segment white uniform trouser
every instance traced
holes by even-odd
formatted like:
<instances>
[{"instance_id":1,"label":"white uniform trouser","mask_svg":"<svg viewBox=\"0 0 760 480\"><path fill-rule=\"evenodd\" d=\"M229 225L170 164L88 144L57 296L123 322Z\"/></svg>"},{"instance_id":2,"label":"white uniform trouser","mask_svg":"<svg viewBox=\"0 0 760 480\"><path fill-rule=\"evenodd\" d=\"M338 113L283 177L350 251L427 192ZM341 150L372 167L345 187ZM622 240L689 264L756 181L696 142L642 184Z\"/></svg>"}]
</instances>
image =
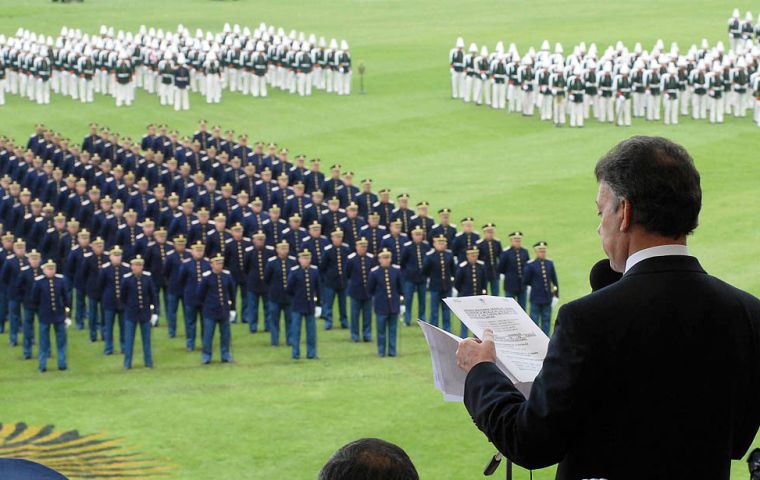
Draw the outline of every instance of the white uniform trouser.
<instances>
[{"instance_id":1,"label":"white uniform trouser","mask_svg":"<svg viewBox=\"0 0 760 480\"><path fill-rule=\"evenodd\" d=\"M456 99L458 98L462 98L464 93L464 72L457 72L452 69L451 74L452 98Z\"/></svg>"},{"instance_id":2,"label":"white uniform trouser","mask_svg":"<svg viewBox=\"0 0 760 480\"><path fill-rule=\"evenodd\" d=\"M339 85L340 87L338 91L338 95L349 95L350 93L351 82L352 74L351 72L342 73L338 72L337 77L339 81Z\"/></svg>"},{"instance_id":3,"label":"white uniform trouser","mask_svg":"<svg viewBox=\"0 0 760 480\"><path fill-rule=\"evenodd\" d=\"M165 84L161 81L158 85L158 92L161 105L173 105L173 88L174 88L172 84Z\"/></svg>"},{"instance_id":4,"label":"white uniform trouser","mask_svg":"<svg viewBox=\"0 0 760 480\"><path fill-rule=\"evenodd\" d=\"M33 101L36 99L36 79L31 75L27 76L26 90L26 94L27 98Z\"/></svg>"},{"instance_id":5,"label":"white uniform trouser","mask_svg":"<svg viewBox=\"0 0 760 480\"><path fill-rule=\"evenodd\" d=\"M122 84L117 82L115 88L115 94L116 106L119 107L125 104L128 106L132 103L130 102L128 88L129 90L129 84Z\"/></svg>"},{"instance_id":6,"label":"white uniform trouser","mask_svg":"<svg viewBox=\"0 0 760 480\"><path fill-rule=\"evenodd\" d=\"M54 93L58 94L60 91L60 71L54 68L52 71L51 78L51 88Z\"/></svg>"},{"instance_id":7,"label":"white uniform trouser","mask_svg":"<svg viewBox=\"0 0 760 480\"><path fill-rule=\"evenodd\" d=\"M733 92L734 95L733 100L733 112L736 117L746 117L746 112L747 104L745 101L746 93Z\"/></svg>"},{"instance_id":8,"label":"white uniform trouser","mask_svg":"<svg viewBox=\"0 0 760 480\"><path fill-rule=\"evenodd\" d=\"M717 98L709 97L710 111L710 123L723 123L724 119L724 113L725 97Z\"/></svg>"},{"instance_id":9,"label":"white uniform trouser","mask_svg":"<svg viewBox=\"0 0 760 480\"><path fill-rule=\"evenodd\" d=\"M253 74L246 70L239 70L238 75L239 91L244 95L248 95L251 91L251 78Z\"/></svg>"},{"instance_id":10,"label":"white uniform trouser","mask_svg":"<svg viewBox=\"0 0 760 480\"><path fill-rule=\"evenodd\" d=\"M664 122L666 125L671 124L678 124L678 120L679 106L678 98L673 99L666 97L663 98L664 110Z\"/></svg>"},{"instance_id":11,"label":"white uniform trouser","mask_svg":"<svg viewBox=\"0 0 760 480\"><path fill-rule=\"evenodd\" d=\"M313 77L311 72L305 73L300 71L297 75L297 88L299 96L310 96L312 89L312 81Z\"/></svg>"},{"instance_id":12,"label":"white uniform trouser","mask_svg":"<svg viewBox=\"0 0 760 480\"><path fill-rule=\"evenodd\" d=\"M599 98L599 112L598 120L601 122L614 122L613 102L613 98L600 95Z\"/></svg>"},{"instance_id":13,"label":"white uniform trouser","mask_svg":"<svg viewBox=\"0 0 760 480\"><path fill-rule=\"evenodd\" d=\"M704 94L700 94L692 93L691 97L692 111L692 119L705 119L706 117L707 96Z\"/></svg>"},{"instance_id":14,"label":"white uniform trouser","mask_svg":"<svg viewBox=\"0 0 760 480\"><path fill-rule=\"evenodd\" d=\"M239 91L239 84L238 79L239 81L241 71L236 68L230 67L226 69L228 85L231 92Z\"/></svg>"},{"instance_id":15,"label":"white uniform trouser","mask_svg":"<svg viewBox=\"0 0 760 480\"><path fill-rule=\"evenodd\" d=\"M598 109L598 105L597 101L598 95L593 95L585 94L583 103L584 107L584 119L589 118L590 112L593 107L593 113L596 118L600 117L599 116Z\"/></svg>"},{"instance_id":16,"label":"white uniform trouser","mask_svg":"<svg viewBox=\"0 0 760 480\"><path fill-rule=\"evenodd\" d=\"M286 70L286 88L289 93L294 94L297 92L297 84L296 75L295 71L291 70Z\"/></svg>"},{"instance_id":17,"label":"white uniform trouser","mask_svg":"<svg viewBox=\"0 0 760 480\"><path fill-rule=\"evenodd\" d=\"M473 100L475 104L480 105L482 102L482 92L485 82L479 77L473 77Z\"/></svg>"},{"instance_id":18,"label":"white uniform trouser","mask_svg":"<svg viewBox=\"0 0 760 480\"><path fill-rule=\"evenodd\" d=\"M18 80L18 76L16 72L8 69L7 83L8 88L7 89L11 94L16 95L18 92L18 86L17 82Z\"/></svg>"},{"instance_id":19,"label":"white uniform trouser","mask_svg":"<svg viewBox=\"0 0 760 480\"><path fill-rule=\"evenodd\" d=\"M8 80L6 79L1 79L0 82L0 105L4 105L5 103L5 92L8 84Z\"/></svg>"},{"instance_id":20,"label":"white uniform trouser","mask_svg":"<svg viewBox=\"0 0 760 480\"><path fill-rule=\"evenodd\" d=\"M465 103L469 103L471 101L473 92L473 84L475 79L473 76L467 75L465 79L465 85L464 94L462 98Z\"/></svg>"},{"instance_id":21,"label":"white uniform trouser","mask_svg":"<svg viewBox=\"0 0 760 480\"><path fill-rule=\"evenodd\" d=\"M506 83L498 83L494 82L493 86L492 103L492 108L505 109L506 107Z\"/></svg>"},{"instance_id":22,"label":"white uniform trouser","mask_svg":"<svg viewBox=\"0 0 760 480\"><path fill-rule=\"evenodd\" d=\"M540 93L539 95L540 105L540 120L551 120L553 115L552 114L552 95Z\"/></svg>"},{"instance_id":23,"label":"white uniform trouser","mask_svg":"<svg viewBox=\"0 0 760 480\"><path fill-rule=\"evenodd\" d=\"M535 97L536 93L534 90L528 91L521 90L522 94L521 105L522 103L522 114L532 116L534 112L535 102Z\"/></svg>"},{"instance_id":24,"label":"white uniform trouser","mask_svg":"<svg viewBox=\"0 0 760 480\"><path fill-rule=\"evenodd\" d=\"M88 80L84 78L79 78L79 97L82 103L92 103L93 99L94 83L92 79Z\"/></svg>"},{"instance_id":25,"label":"white uniform trouser","mask_svg":"<svg viewBox=\"0 0 760 480\"><path fill-rule=\"evenodd\" d=\"M221 97L221 79L219 74L205 74L206 82L206 92L205 92L207 103L220 103Z\"/></svg>"},{"instance_id":26,"label":"white uniform trouser","mask_svg":"<svg viewBox=\"0 0 760 480\"><path fill-rule=\"evenodd\" d=\"M258 76L252 73L251 78L251 92L254 97L267 97L267 85L265 76Z\"/></svg>"},{"instance_id":27,"label":"white uniform trouser","mask_svg":"<svg viewBox=\"0 0 760 480\"><path fill-rule=\"evenodd\" d=\"M175 111L179 111L181 109L185 110L189 110L189 99L188 88L174 88L174 107Z\"/></svg>"},{"instance_id":28,"label":"white uniform trouser","mask_svg":"<svg viewBox=\"0 0 760 480\"><path fill-rule=\"evenodd\" d=\"M760 98L755 98L754 103L754 120L759 127L760 127Z\"/></svg>"},{"instance_id":29,"label":"white uniform trouser","mask_svg":"<svg viewBox=\"0 0 760 480\"><path fill-rule=\"evenodd\" d=\"M516 100L517 94L517 90L513 84L509 83L507 87L508 112L513 112L518 111L516 106L517 102Z\"/></svg>"},{"instance_id":30,"label":"white uniform trouser","mask_svg":"<svg viewBox=\"0 0 760 480\"><path fill-rule=\"evenodd\" d=\"M570 127L583 127L584 123L584 114L585 108L583 100L580 102L570 101L569 108L570 117L569 121Z\"/></svg>"},{"instance_id":31,"label":"white uniform trouser","mask_svg":"<svg viewBox=\"0 0 760 480\"><path fill-rule=\"evenodd\" d=\"M736 95L734 91L724 91L724 113L729 114L734 113L733 108L735 104L734 100Z\"/></svg>"},{"instance_id":32,"label":"white uniform trouser","mask_svg":"<svg viewBox=\"0 0 760 480\"><path fill-rule=\"evenodd\" d=\"M626 99L625 97L619 97L616 101L616 108L617 126L631 126L631 98Z\"/></svg>"},{"instance_id":33,"label":"white uniform trouser","mask_svg":"<svg viewBox=\"0 0 760 480\"><path fill-rule=\"evenodd\" d=\"M680 114L684 116L688 115L688 108L690 103L690 99L691 93L687 85L685 90L680 90L680 100L679 98L680 106Z\"/></svg>"},{"instance_id":34,"label":"white uniform trouser","mask_svg":"<svg viewBox=\"0 0 760 480\"><path fill-rule=\"evenodd\" d=\"M330 68L326 68L325 71L325 86L326 92L331 93L333 92L334 81L333 78L335 74L335 72Z\"/></svg>"},{"instance_id":35,"label":"white uniform trouser","mask_svg":"<svg viewBox=\"0 0 760 480\"><path fill-rule=\"evenodd\" d=\"M647 93L646 96L647 101L646 120L660 120L660 95L652 95L651 93Z\"/></svg>"},{"instance_id":36,"label":"white uniform trouser","mask_svg":"<svg viewBox=\"0 0 760 480\"><path fill-rule=\"evenodd\" d=\"M646 105L646 93L640 93L632 92L633 104L633 113L634 117L643 117L645 113Z\"/></svg>"},{"instance_id":37,"label":"white uniform trouser","mask_svg":"<svg viewBox=\"0 0 760 480\"><path fill-rule=\"evenodd\" d=\"M205 96L206 94L207 81L205 73L199 71L199 72L196 73L196 77L198 85L198 90L201 94Z\"/></svg>"},{"instance_id":38,"label":"white uniform trouser","mask_svg":"<svg viewBox=\"0 0 760 480\"><path fill-rule=\"evenodd\" d=\"M566 104L567 104L565 96L553 96L552 98L553 122L557 125L564 125L566 120Z\"/></svg>"}]
</instances>

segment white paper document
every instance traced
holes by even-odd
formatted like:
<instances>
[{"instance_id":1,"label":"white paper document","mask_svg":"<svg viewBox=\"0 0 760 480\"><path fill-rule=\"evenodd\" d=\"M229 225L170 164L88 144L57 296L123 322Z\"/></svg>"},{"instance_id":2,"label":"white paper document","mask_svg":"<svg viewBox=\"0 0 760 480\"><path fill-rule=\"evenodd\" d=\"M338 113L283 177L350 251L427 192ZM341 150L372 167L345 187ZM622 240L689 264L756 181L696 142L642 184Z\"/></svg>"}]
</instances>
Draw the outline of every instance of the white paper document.
<instances>
[{"instance_id":1,"label":"white paper document","mask_svg":"<svg viewBox=\"0 0 760 480\"><path fill-rule=\"evenodd\" d=\"M485 296L450 297L444 300L452 311L478 338L482 338L485 329L493 330L497 359L496 364L524 395L528 396L534 379L540 371L548 348L549 339L530 318L514 299L506 297ZM457 367L455 355L460 338L424 322L419 321L431 351L435 387L443 392L445 401L463 401L465 373Z\"/></svg>"}]
</instances>

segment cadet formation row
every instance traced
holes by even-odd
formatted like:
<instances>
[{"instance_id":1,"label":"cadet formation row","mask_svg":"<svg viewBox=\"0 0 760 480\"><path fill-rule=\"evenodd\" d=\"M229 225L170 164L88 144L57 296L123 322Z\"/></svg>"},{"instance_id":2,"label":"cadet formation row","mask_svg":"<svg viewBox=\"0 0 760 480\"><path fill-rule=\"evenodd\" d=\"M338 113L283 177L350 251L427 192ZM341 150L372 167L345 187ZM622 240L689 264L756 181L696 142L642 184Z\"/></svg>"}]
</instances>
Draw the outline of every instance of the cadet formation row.
<instances>
[{"instance_id":1,"label":"cadet formation row","mask_svg":"<svg viewBox=\"0 0 760 480\"><path fill-rule=\"evenodd\" d=\"M304 154L291 161L288 149L260 142L250 147L246 134L236 138L202 121L196 134L181 139L164 125L148 125L146 134L136 142L93 124L80 146L39 124L25 145L0 137L0 221L4 228L0 259L0 327L9 320L9 341L14 347L22 330L24 358L32 358L35 318L39 324L39 369L44 372L50 351L49 329L55 329L59 368L66 368L66 327L72 320L78 329L87 328L91 342L105 340L104 354L115 352L114 325L119 326L118 345L124 356L124 368L131 368L135 332L140 328L146 366L153 366L150 343L151 329L164 317L170 337L176 337L181 302L187 351L195 350L197 324L201 324L202 363L211 362L214 331L220 329L222 362L232 361L230 324L242 319L251 333L268 329L272 345L279 345L282 319L285 341L292 346L292 358L300 358L301 331L305 324L308 359L317 357L316 319L322 318L328 331L335 322L348 329L353 342L371 341L374 315L379 356L396 356L397 323L411 325L413 301L417 297L418 317L451 330L450 314L442 299L454 295L503 294L514 297L523 307L530 302L530 314L548 335L553 301L558 295L558 280L552 261L546 258L546 242L536 242L534 261L522 244L522 232L510 232L508 246L496 238L494 223L482 225L482 238L470 217L463 218L459 229L450 222L451 209L440 208L438 223L429 214L429 203L420 200L413 211L408 194L382 189L375 193L372 179L364 179L355 187L353 173L336 164L323 174L318 158L306 164Z\"/></svg>"},{"instance_id":2,"label":"cadet formation row","mask_svg":"<svg viewBox=\"0 0 760 480\"><path fill-rule=\"evenodd\" d=\"M558 42L551 53L549 41L544 41L539 52L531 48L522 56L512 43L505 53L503 42L498 42L493 52L472 42L466 54L464 39L458 38L449 56L452 98L532 116L537 110L541 120L554 122L557 127L564 125L568 116L570 127L582 127L591 114L600 122L615 123L619 126L630 126L632 117L655 121L663 119L665 124L678 124L679 115L700 119L709 118L710 123L723 123L725 113L744 118L751 109L755 123L760 127L760 49L748 11L749 31L740 30L740 38L731 41L732 48L726 53L721 41L712 47L703 39L700 49L693 45L683 53L675 42L667 52L659 39L651 52L643 49L638 42L632 52L621 42L607 48L602 55L598 55L596 44L591 44L587 49L584 41L574 47L571 54L565 56L563 46Z\"/></svg>"},{"instance_id":3,"label":"cadet formation row","mask_svg":"<svg viewBox=\"0 0 760 480\"><path fill-rule=\"evenodd\" d=\"M4 91L44 104L49 103L51 92L87 103L93 101L94 93L113 96L117 106L131 105L137 88L157 96L161 105L173 105L176 110L189 109L189 92L198 92L210 103L220 103L223 90L266 98L268 86L302 96L312 95L312 88L349 96L351 83L351 57L346 40L339 43L333 37L327 45L325 38L293 30L287 35L283 29L261 23L253 32L247 27L225 25L221 32L196 30L194 38L188 29L180 25L175 32L141 26L137 33L119 31L115 33L113 27L101 26L99 34L87 34L78 29L64 27L56 38L19 28L15 36L0 35L0 106L4 103Z\"/></svg>"}]
</instances>

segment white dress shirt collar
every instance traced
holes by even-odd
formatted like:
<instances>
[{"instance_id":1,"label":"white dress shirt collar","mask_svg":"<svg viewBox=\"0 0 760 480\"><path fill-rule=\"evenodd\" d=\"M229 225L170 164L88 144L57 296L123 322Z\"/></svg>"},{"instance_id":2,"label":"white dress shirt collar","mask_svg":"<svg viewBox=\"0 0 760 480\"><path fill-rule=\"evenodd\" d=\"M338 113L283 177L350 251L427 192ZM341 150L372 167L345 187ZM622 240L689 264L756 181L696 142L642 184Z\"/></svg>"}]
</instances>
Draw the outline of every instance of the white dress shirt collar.
<instances>
[{"instance_id":1,"label":"white dress shirt collar","mask_svg":"<svg viewBox=\"0 0 760 480\"><path fill-rule=\"evenodd\" d=\"M688 256L689 254L687 246L678 244L671 244L667 245L663 245L647 248L636 252L628 257L625 268L625 274L635 265L643 260L654 257L679 255L682 256Z\"/></svg>"}]
</instances>

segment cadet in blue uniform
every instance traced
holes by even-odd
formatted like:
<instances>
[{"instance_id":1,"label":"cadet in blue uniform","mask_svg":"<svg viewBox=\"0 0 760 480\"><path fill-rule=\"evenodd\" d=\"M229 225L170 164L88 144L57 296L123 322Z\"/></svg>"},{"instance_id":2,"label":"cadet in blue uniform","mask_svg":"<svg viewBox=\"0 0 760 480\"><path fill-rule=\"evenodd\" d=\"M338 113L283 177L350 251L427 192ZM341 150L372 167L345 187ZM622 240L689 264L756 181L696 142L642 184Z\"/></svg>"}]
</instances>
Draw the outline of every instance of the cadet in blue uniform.
<instances>
[{"instance_id":1,"label":"cadet in blue uniform","mask_svg":"<svg viewBox=\"0 0 760 480\"><path fill-rule=\"evenodd\" d=\"M510 242L510 248L504 250L501 255L499 262L498 270L499 274L503 276L505 296L514 298L523 309L526 310L527 288L523 281L524 274L526 266L530 260L528 250L522 247L522 239L523 235L521 231L516 231L509 234Z\"/></svg>"},{"instance_id":2,"label":"cadet in blue uniform","mask_svg":"<svg viewBox=\"0 0 760 480\"><path fill-rule=\"evenodd\" d=\"M498 267L502 251L501 241L494 237L495 231L495 223L487 223L482 228L484 237L475 243L480 252L479 258L484 264L487 286L490 286L491 295L495 296L499 296L499 281L500 279Z\"/></svg>"},{"instance_id":3,"label":"cadet in blue uniform","mask_svg":"<svg viewBox=\"0 0 760 480\"><path fill-rule=\"evenodd\" d=\"M379 265L372 268L369 277L368 290L373 299L374 311L376 316L378 356L382 357L386 356L386 337L387 339L387 350L388 356L395 357L397 353L396 349L397 339L397 328L399 321L399 315L404 314L401 273L399 266L391 264L391 252L383 249L378 256Z\"/></svg>"},{"instance_id":4,"label":"cadet in blue uniform","mask_svg":"<svg viewBox=\"0 0 760 480\"><path fill-rule=\"evenodd\" d=\"M66 328L72 324L69 315L70 309L62 275L56 273L56 264L49 260L43 267L43 275L36 277L32 293L32 304L36 306L39 325L39 351L38 355L40 372L45 372L48 357L51 353L50 340L50 331L51 325L55 332L58 370L67 370L66 347L67 341Z\"/></svg>"},{"instance_id":5,"label":"cadet in blue uniform","mask_svg":"<svg viewBox=\"0 0 760 480\"><path fill-rule=\"evenodd\" d=\"M451 245L457 233L456 226L450 223L451 209L447 208L438 209L439 219L439 223L435 224L428 233L426 240L432 243L432 239L440 235L443 235Z\"/></svg>"},{"instance_id":6,"label":"cadet in blue uniform","mask_svg":"<svg viewBox=\"0 0 760 480\"><path fill-rule=\"evenodd\" d=\"M2 246L0 249L0 334L5 332L5 325L8 315L8 306L7 285L2 277L3 266L7 260L13 257L13 246L14 238L11 233L7 233L2 236Z\"/></svg>"},{"instance_id":7,"label":"cadet in blue uniform","mask_svg":"<svg viewBox=\"0 0 760 480\"><path fill-rule=\"evenodd\" d=\"M72 248L68 255L64 268L64 275L71 279L73 288L76 295L75 310L75 325L78 330L84 329L84 319L86 315L86 277L83 275L84 271L83 266L86 258L92 255L90 244L90 234L88 230L83 229L77 233L78 244Z\"/></svg>"},{"instance_id":8,"label":"cadet in blue uniform","mask_svg":"<svg viewBox=\"0 0 760 480\"><path fill-rule=\"evenodd\" d=\"M130 272L130 266L122 262L122 251L120 247L116 246L109 251L109 263L102 266L98 276L98 282L100 289L100 300L103 308L104 330L103 334L104 342L104 355L113 355L114 347L113 334L115 321L118 321L119 331L119 340L120 352L124 352L125 345L124 304L122 300L122 291L125 275Z\"/></svg>"},{"instance_id":9,"label":"cadet in blue uniform","mask_svg":"<svg viewBox=\"0 0 760 480\"><path fill-rule=\"evenodd\" d=\"M259 306L261 303L264 319L262 323L264 329L268 329L267 321L267 317L269 309L269 303L267 294L268 290L268 286L265 280L265 274L266 266L270 258L275 255L274 248L266 244L266 237L263 231L260 230L252 235L252 245L246 248L246 256L245 271L247 275L246 284L247 289L246 296L248 297L247 322L251 333L257 332L259 321Z\"/></svg>"},{"instance_id":10,"label":"cadet in blue uniform","mask_svg":"<svg viewBox=\"0 0 760 480\"><path fill-rule=\"evenodd\" d=\"M434 225L434 221L428 215L428 211L429 203L426 201L420 201L416 206L417 214L411 217L409 221L409 228L412 229L419 227L423 229L423 237L427 238L430 231Z\"/></svg>"},{"instance_id":11,"label":"cadet in blue uniform","mask_svg":"<svg viewBox=\"0 0 760 480\"><path fill-rule=\"evenodd\" d=\"M269 287L268 293L269 309L267 322L270 332L272 345L279 345L280 322L281 314L285 316L285 336L287 345L291 345L292 341L291 326L291 300L287 290L288 276L291 268L297 265L296 259L289 255L290 245L282 239L275 247L276 255L270 258L265 268L265 282Z\"/></svg>"},{"instance_id":12,"label":"cadet in blue uniform","mask_svg":"<svg viewBox=\"0 0 760 480\"><path fill-rule=\"evenodd\" d=\"M355 246L355 242L361 237L360 233L361 229L365 224L364 220L358 216L358 206L352 202L346 208L346 217L340 220L339 227L344 233L344 241L349 248L353 249Z\"/></svg>"},{"instance_id":13,"label":"cadet in blue uniform","mask_svg":"<svg viewBox=\"0 0 760 480\"><path fill-rule=\"evenodd\" d=\"M457 262L461 262L466 260L466 251L474 247L479 239L479 235L473 231L473 225L474 221L472 217L466 217L461 220L462 231L455 235L453 242L449 242L452 252Z\"/></svg>"},{"instance_id":14,"label":"cadet in blue uniform","mask_svg":"<svg viewBox=\"0 0 760 480\"><path fill-rule=\"evenodd\" d=\"M104 243L102 238L98 237L91 242L92 254L86 257L82 267L83 271L82 275L86 278L86 285L85 289L88 301L88 325L90 340L92 342L96 342L98 338L98 331L103 339L104 325L100 297L99 274L103 265L107 264L107 259L103 251L103 247Z\"/></svg>"},{"instance_id":15,"label":"cadet in blue uniform","mask_svg":"<svg viewBox=\"0 0 760 480\"><path fill-rule=\"evenodd\" d=\"M323 281L323 310L325 321L325 330L331 330L333 322L333 305L336 295L338 299L339 317L341 328L348 328L346 298L348 283L347 272L350 250L343 242L343 231L338 229L331 232L331 243L325 246L322 260L319 266Z\"/></svg>"},{"instance_id":16,"label":"cadet in blue uniform","mask_svg":"<svg viewBox=\"0 0 760 480\"><path fill-rule=\"evenodd\" d=\"M187 351L193 351L195 347L197 327L201 313L201 304L198 299L197 292L203 277L203 273L210 270L210 263L203 257L206 247L203 243L197 242L191 246L191 258L187 258L183 259L179 280L183 293L183 315L185 324L186 346Z\"/></svg>"},{"instance_id":17,"label":"cadet in blue uniform","mask_svg":"<svg viewBox=\"0 0 760 480\"><path fill-rule=\"evenodd\" d=\"M401 232L401 220L395 220L390 223L388 227L390 233L383 236L381 247L382 249L386 249L390 251L392 255L392 264L400 266L401 257L405 244L409 241L409 237L405 234Z\"/></svg>"},{"instance_id":18,"label":"cadet in blue uniform","mask_svg":"<svg viewBox=\"0 0 760 480\"><path fill-rule=\"evenodd\" d=\"M8 257L3 264L2 270L0 274L8 300L8 313L10 325L9 340L11 346L17 346L18 332L21 325L21 307L23 299L19 288L20 284L20 277L21 269L28 264L26 257L26 243L22 240L17 240L13 245L13 255Z\"/></svg>"},{"instance_id":19,"label":"cadet in blue uniform","mask_svg":"<svg viewBox=\"0 0 760 480\"><path fill-rule=\"evenodd\" d=\"M243 237L243 227L239 222L230 228L231 237L225 240L224 251L223 256L225 260L225 267L232 279L235 287L235 298L239 289L241 297L241 321L247 321L247 311L250 307L247 295L245 261L246 251L252 244L247 238ZM236 322L237 316L234 322Z\"/></svg>"},{"instance_id":20,"label":"cadet in blue uniform","mask_svg":"<svg viewBox=\"0 0 760 480\"><path fill-rule=\"evenodd\" d=\"M474 247L466 251L466 260L460 263L456 272L454 285L458 293L458 296L471 296L484 295L487 293L486 286L486 275L484 262L478 260L480 253L480 248ZM468 329L462 321L461 326L460 336L465 339L468 334Z\"/></svg>"},{"instance_id":21,"label":"cadet in blue uniform","mask_svg":"<svg viewBox=\"0 0 760 480\"><path fill-rule=\"evenodd\" d=\"M125 334L124 369L132 369L132 357L136 331L139 325L143 348L144 363L147 368L152 368L153 364L151 344L151 326L158 322L158 316L154 312L154 306L156 302L155 292L150 273L143 271L144 259L138 255L130 261L131 272L124 275L122 293L122 301L125 307Z\"/></svg>"},{"instance_id":22,"label":"cadet in blue uniform","mask_svg":"<svg viewBox=\"0 0 760 480\"><path fill-rule=\"evenodd\" d=\"M372 321L372 297L369 290L369 275L371 270L375 265L375 257L367 251L367 240L363 238L356 242L356 251L348 255L347 276L349 283L348 293L351 298L351 337L354 342L359 342L359 316L362 316L361 332L363 341L367 342L371 341Z\"/></svg>"},{"instance_id":23,"label":"cadet in blue uniform","mask_svg":"<svg viewBox=\"0 0 760 480\"><path fill-rule=\"evenodd\" d=\"M530 315L534 322L549 336L551 324L552 306L554 298L558 298L559 293L557 277L553 262L546 258L547 242L541 241L533 245L537 257L526 265L523 280L523 285L530 288Z\"/></svg>"},{"instance_id":24,"label":"cadet in blue uniform","mask_svg":"<svg viewBox=\"0 0 760 480\"><path fill-rule=\"evenodd\" d=\"M317 357L316 332L316 317L321 316L321 311L319 294L320 290L320 281L318 268L311 264L311 253L307 250L298 253L298 264L290 269L287 281L287 291L292 299L291 309L292 323L292 359L300 359L300 341L303 322L306 328L307 358L312 359Z\"/></svg>"},{"instance_id":25,"label":"cadet in blue uniform","mask_svg":"<svg viewBox=\"0 0 760 480\"><path fill-rule=\"evenodd\" d=\"M40 266L40 254L36 250L32 250L27 254L28 264L24 265L20 270L19 283L19 293L22 297L23 311L23 355L24 359L30 359L32 354L32 346L34 343L34 321L36 308L34 302L33 295L33 287L36 280L42 273Z\"/></svg>"},{"instance_id":26,"label":"cadet in blue uniform","mask_svg":"<svg viewBox=\"0 0 760 480\"><path fill-rule=\"evenodd\" d=\"M184 236L180 235L173 240L173 247L166 252L162 275L166 283L165 299L166 311L166 317L168 325L168 333L170 338L176 337L177 321L177 314L179 303L183 296L183 291L180 279L180 271L185 260L191 257L190 253L186 249L186 240Z\"/></svg>"},{"instance_id":27,"label":"cadet in blue uniform","mask_svg":"<svg viewBox=\"0 0 760 480\"><path fill-rule=\"evenodd\" d=\"M382 240L387 231L385 226L380 225L380 218L379 214L375 212L371 212L367 218L367 225L362 226L360 230L360 236L367 239L368 243L368 251L375 256L381 249Z\"/></svg>"},{"instance_id":28,"label":"cadet in blue uniform","mask_svg":"<svg viewBox=\"0 0 760 480\"><path fill-rule=\"evenodd\" d=\"M430 244L424 240L424 232L422 228L415 228L411 233L412 240L406 242L402 251L400 262L404 283L405 313L404 322L406 326L411 326L411 318L413 301L415 293L417 294L418 308L418 318L424 321L426 320L426 302L427 278L424 272L424 262L427 254L431 249Z\"/></svg>"},{"instance_id":29,"label":"cadet in blue uniform","mask_svg":"<svg viewBox=\"0 0 760 480\"><path fill-rule=\"evenodd\" d=\"M440 309L442 320L442 328L450 333L451 329L450 320L450 311L442 299L452 296L453 279L455 271L455 264L454 257L451 251L447 249L447 242L445 237L439 236L434 239L434 250L429 251L426 255L423 267L423 272L427 276L429 283L431 312L430 317L430 323L435 326L438 326L439 309Z\"/></svg>"},{"instance_id":30,"label":"cadet in blue uniform","mask_svg":"<svg viewBox=\"0 0 760 480\"><path fill-rule=\"evenodd\" d=\"M201 359L203 364L209 364L212 358L213 338L216 326L219 325L220 339L221 361L225 363L233 361L230 349L231 339L230 323L234 321L236 316L235 300L236 290L235 282L229 272L224 269L224 257L219 255L211 259L211 270L204 273L201 283L198 289L198 301L202 305L203 329L203 342Z\"/></svg>"},{"instance_id":31,"label":"cadet in blue uniform","mask_svg":"<svg viewBox=\"0 0 760 480\"><path fill-rule=\"evenodd\" d=\"M391 220L399 219L402 223L402 232L408 234L411 232L412 228L411 223L411 219L414 214L408 207L408 202L410 197L408 193L402 193L397 196L398 207L393 210L391 216Z\"/></svg>"}]
</instances>

